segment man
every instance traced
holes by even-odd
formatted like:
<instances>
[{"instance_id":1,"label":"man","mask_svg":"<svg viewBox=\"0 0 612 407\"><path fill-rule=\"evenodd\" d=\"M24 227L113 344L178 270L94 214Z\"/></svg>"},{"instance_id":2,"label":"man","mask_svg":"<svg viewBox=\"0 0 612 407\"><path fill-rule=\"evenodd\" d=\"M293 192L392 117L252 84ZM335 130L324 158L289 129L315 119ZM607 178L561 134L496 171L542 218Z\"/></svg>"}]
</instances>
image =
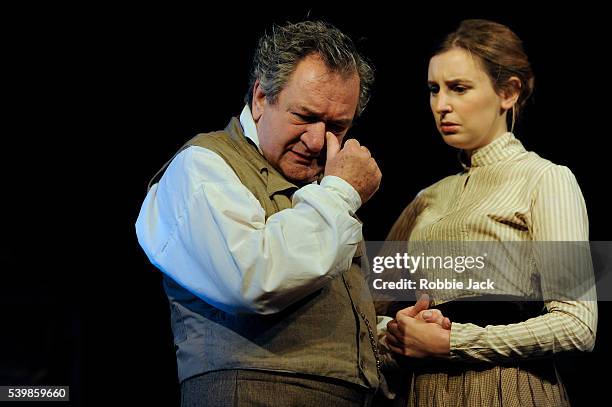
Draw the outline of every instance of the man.
<instances>
[{"instance_id":1,"label":"man","mask_svg":"<svg viewBox=\"0 0 612 407\"><path fill-rule=\"evenodd\" d=\"M374 305L360 269L363 253L362 230L354 212L378 190L382 174L367 148L352 139L340 146L354 119L364 110L373 78L372 69L355 48L351 40L333 26L319 22L304 22L275 28L261 38L254 59L250 91L239 119L233 118L223 131L195 136L174 156L158 183L151 186L136 223L138 239L150 260L164 273L165 287L170 303L183 405L355 405L366 405L381 384Z\"/></svg>"}]
</instances>

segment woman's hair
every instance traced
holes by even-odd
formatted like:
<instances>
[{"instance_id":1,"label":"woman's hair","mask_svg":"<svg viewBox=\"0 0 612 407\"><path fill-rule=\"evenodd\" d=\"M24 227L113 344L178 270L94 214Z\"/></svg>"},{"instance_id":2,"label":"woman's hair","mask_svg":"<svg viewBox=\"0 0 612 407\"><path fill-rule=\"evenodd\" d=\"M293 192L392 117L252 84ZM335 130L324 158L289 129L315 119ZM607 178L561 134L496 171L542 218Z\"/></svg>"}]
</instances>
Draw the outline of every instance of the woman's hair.
<instances>
[{"instance_id":1,"label":"woman's hair","mask_svg":"<svg viewBox=\"0 0 612 407\"><path fill-rule=\"evenodd\" d=\"M457 30L448 35L434 52L433 56L438 55L455 48L463 49L479 58L485 71L491 80L493 87L498 94L504 91L513 91L518 90L519 94L518 100L513 109L512 124L531 95L534 87L534 75L528 58L523 49L522 42L518 36L506 26L495 22L479 19L462 20ZM513 76L518 78L521 83L520 89L513 89L514 85L508 80Z\"/></svg>"},{"instance_id":2,"label":"woman's hair","mask_svg":"<svg viewBox=\"0 0 612 407\"><path fill-rule=\"evenodd\" d=\"M253 88L255 81L259 79L261 87L270 103L275 103L280 92L284 87L300 61L310 55L318 55L325 63L330 71L346 75L358 74L360 81L360 94L356 113L356 117L360 115L365 108L370 96L370 89L374 79L373 68L363 55L359 52L350 38L331 24L320 21L306 21L293 24L289 23L283 26L273 26L272 30L261 37L254 55L248 93L245 98L245 102L251 105L253 94Z\"/></svg>"}]
</instances>

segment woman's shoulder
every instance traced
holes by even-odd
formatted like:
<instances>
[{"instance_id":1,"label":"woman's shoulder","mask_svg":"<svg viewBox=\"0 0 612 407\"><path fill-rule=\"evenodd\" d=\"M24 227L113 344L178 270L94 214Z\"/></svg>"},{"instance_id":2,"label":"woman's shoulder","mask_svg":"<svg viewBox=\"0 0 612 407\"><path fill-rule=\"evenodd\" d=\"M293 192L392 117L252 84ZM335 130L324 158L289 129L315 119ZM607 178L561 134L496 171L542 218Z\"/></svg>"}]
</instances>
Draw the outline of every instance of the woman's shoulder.
<instances>
[{"instance_id":1,"label":"woman's shoulder","mask_svg":"<svg viewBox=\"0 0 612 407\"><path fill-rule=\"evenodd\" d=\"M522 170L526 173L535 185L539 185L543 183L548 183L552 182L557 183L576 183L576 179L572 171L566 166L559 164L553 162L540 156L536 153L531 151L526 153L525 157L521 166Z\"/></svg>"},{"instance_id":2,"label":"woman's shoulder","mask_svg":"<svg viewBox=\"0 0 612 407\"><path fill-rule=\"evenodd\" d=\"M558 165L547 159L542 157L535 152L531 151L525 151L524 153L516 157L516 159L510 162L511 166L515 169L521 171L531 174L533 176L538 174L542 174L557 166Z\"/></svg>"}]
</instances>

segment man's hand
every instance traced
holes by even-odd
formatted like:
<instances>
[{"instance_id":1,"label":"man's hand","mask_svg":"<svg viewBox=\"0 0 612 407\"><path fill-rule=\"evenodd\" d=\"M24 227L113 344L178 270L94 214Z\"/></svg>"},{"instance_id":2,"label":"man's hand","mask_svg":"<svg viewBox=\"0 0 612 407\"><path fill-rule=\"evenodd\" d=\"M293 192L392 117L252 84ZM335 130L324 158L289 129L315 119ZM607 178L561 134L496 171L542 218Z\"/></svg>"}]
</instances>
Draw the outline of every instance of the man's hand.
<instances>
[{"instance_id":1,"label":"man's hand","mask_svg":"<svg viewBox=\"0 0 612 407\"><path fill-rule=\"evenodd\" d=\"M378 190L382 176L377 164L366 147L360 145L358 141L353 139L348 140L341 150L340 145L336 136L330 132L326 132L327 157L324 175L331 175L340 177L352 185L359 194L361 199L362 204L368 201L374 193Z\"/></svg>"}]
</instances>

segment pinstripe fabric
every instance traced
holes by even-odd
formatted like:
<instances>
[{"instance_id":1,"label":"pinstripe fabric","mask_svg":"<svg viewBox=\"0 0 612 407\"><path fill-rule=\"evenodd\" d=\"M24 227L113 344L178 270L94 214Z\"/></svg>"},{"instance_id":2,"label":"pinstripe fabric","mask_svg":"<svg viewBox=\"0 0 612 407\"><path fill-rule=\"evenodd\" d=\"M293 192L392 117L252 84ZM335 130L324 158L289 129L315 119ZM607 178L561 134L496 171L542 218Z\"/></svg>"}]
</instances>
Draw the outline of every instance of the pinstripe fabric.
<instances>
[{"instance_id":1,"label":"pinstripe fabric","mask_svg":"<svg viewBox=\"0 0 612 407\"><path fill-rule=\"evenodd\" d=\"M588 241L588 220L583 198L575 178L568 168L554 164L525 149L512 133L507 133L473 153L470 164L459 174L447 177L422 191L402 213L392 228L387 240L430 241L488 241L511 242L538 241ZM596 301L546 301L547 314L516 324L480 327L473 324L454 323L451 332L451 359L457 361L484 362L488 368L480 370L462 370L453 374L441 372L416 375L412 383L412 402L416 405L431 405L432 399L417 401L426 394L434 394L438 405L472 405L467 401L485 398L484 405L499 405L494 400L519 400L522 386L530 392L529 402L524 401L515 405L562 405L566 402L562 385L556 380L544 380L518 368L492 366L497 362L519 361L570 350L590 351L594 345L597 322ZM542 275L542 287L534 287L532 275L545 272L538 269L538 258L528 262L533 268L525 268L504 274L503 268L497 269L497 293L521 296L546 288L547 275ZM445 296L438 296L434 302L439 303L475 294L448 290Z\"/></svg>"}]
</instances>

